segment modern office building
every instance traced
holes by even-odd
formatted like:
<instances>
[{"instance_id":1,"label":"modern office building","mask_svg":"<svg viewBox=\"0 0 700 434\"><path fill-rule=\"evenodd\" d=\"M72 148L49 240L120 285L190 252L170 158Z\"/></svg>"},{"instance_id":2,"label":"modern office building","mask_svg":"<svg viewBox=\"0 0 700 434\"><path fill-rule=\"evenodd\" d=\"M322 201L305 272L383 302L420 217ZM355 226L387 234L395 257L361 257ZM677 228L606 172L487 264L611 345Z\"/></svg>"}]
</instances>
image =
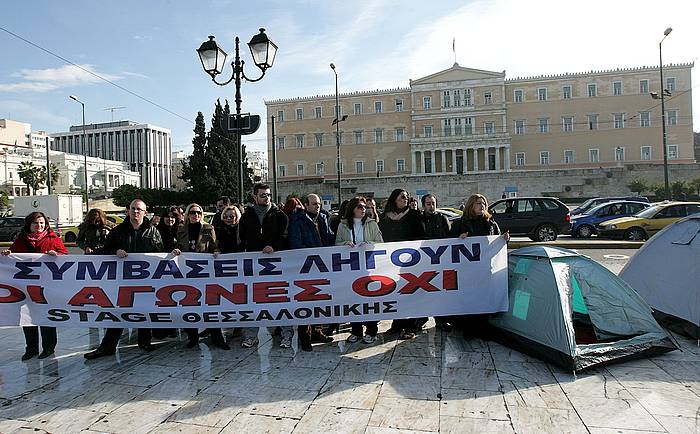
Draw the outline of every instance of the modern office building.
<instances>
[{"instance_id":1,"label":"modern office building","mask_svg":"<svg viewBox=\"0 0 700 434\"><path fill-rule=\"evenodd\" d=\"M82 139L82 125L71 126L68 132L52 133L54 141L51 149L68 153L82 155L86 152L88 156L126 162L130 170L140 173L141 186L145 188L171 188L171 131L151 124L142 124L126 120L106 123L89 124L85 126L86 144Z\"/></svg>"}]
</instances>

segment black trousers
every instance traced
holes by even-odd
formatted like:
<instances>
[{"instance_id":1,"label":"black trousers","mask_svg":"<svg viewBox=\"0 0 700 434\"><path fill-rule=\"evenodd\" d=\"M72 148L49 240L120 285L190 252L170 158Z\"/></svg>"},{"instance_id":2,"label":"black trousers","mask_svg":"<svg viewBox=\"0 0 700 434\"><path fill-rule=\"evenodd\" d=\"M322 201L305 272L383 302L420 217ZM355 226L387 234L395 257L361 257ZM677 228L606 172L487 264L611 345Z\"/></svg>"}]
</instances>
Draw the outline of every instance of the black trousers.
<instances>
[{"instance_id":1,"label":"black trousers","mask_svg":"<svg viewBox=\"0 0 700 434\"><path fill-rule=\"evenodd\" d=\"M55 349L57 342L57 332L55 327L39 326L27 326L22 328L25 337L26 347L26 351L38 352L39 348L39 332L41 335L42 350L50 351Z\"/></svg>"},{"instance_id":2,"label":"black trousers","mask_svg":"<svg viewBox=\"0 0 700 434\"><path fill-rule=\"evenodd\" d=\"M393 320L390 329L397 330L397 331L404 330L408 332L414 332L417 327L417 319L413 318L407 319L397 319Z\"/></svg>"},{"instance_id":3,"label":"black trousers","mask_svg":"<svg viewBox=\"0 0 700 434\"><path fill-rule=\"evenodd\" d=\"M111 350L116 350L119 340L123 332L124 328L108 328L99 347ZM150 328L137 328L138 344L141 345L147 345L151 343L151 337L152 333Z\"/></svg>"},{"instance_id":4,"label":"black trousers","mask_svg":"<svg viewBox=\"0 0 700 434\"><path fill-rule=\"evenodd\" d=\"M367 334L371 336L376 336L378 332L378 321L369 321L365 322L351 322L351 334L359 337L363 336L363 326L367 327Z\"/></svg>"},{"instance_id":5,"label":"black trousers","mask_svg":"<svg viewBox=\"0 0 700 434\"><path fill-rule=\"evenodd\" d=\"M212 342L217 343L221 343L225 342L225 341L221 328L207 328L210 337ZM194 328L186 328L185 331L187 335L190 342L196 342L199 340L199 336L198 329Z\"/></svg>"}]
</instances>

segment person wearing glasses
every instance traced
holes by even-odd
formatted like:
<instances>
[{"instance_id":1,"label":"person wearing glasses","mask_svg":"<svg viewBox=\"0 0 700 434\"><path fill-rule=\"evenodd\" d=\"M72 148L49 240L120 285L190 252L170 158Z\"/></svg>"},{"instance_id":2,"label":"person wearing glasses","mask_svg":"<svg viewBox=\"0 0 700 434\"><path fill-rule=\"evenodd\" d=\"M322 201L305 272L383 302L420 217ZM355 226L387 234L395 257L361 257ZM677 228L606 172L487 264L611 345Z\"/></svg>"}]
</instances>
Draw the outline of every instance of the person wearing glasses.
<instances>
[{"instance_id":1,"label":"person wearing glasses","mask_svg":"<svg viewBox=\"0 0 700 434\"><path fill-rule=\"evenodd\" d=\"M135 199L130 204L128 210L128 218L114 228L107 236L103 250L104 254L117 256L121 258L127 257L129 253L157 253L163 251L163 244L160 234L155 226L152 226L146 215L147 209L146 205L141 199ZM119 340L123 331L123 328L108 328L98 348L85 354L85 359L92 359L115 354ZM151 328L137 328L138 346L146 351L151 351L155 348L151 345Z\"/></svg>"},{"instance_id":2,"label":"person wearing glasses","mask_svg":"<svg viewBox=\"0 0 700 434\"><path fill-rule=\"evenodd\" d=\"M185 213L186 217L185 222L179 229L177 233L177 243L176 248L172 250L172 254L177 256L183 252L192 253L206 253L213 254L217 252L217 243L215 230L213 226L203 221L203 209L198 203L192 203L187 206ZM212 344L217 347L226 350L230 349L224 338L220 328L207 328ZM185 331L188 337L187 349L197 347L199 340L198 328L188 328Z\"/></svg>"},{"instance_id":3,"label":"person wearing glasses","mask_svg":"<svg viewBox=\"0 0 700 434\"><path fill-rule=\"evenodd\" d=\"M239 223L241 216L240 210L237 207L229 205L222 210L221 216L222 224L215 228L218 252L221 253L235 253L241 251L241 247L239 231Z\"/></svg>"},{"instance_id":4,"label":"person wearing glasses","mask_svg":"<svg viewBox=\"0 0 700 434\"><path fill-rule=\"evenodd\" d=\"M371 218L367 212L367 200L361 196L356 196L348 202L345 214L338 227L335 244L338 246L342 245L346 245L352 248L375 243L380 243L384 241L380 229L375 219ZM356 342L361 339L364 343L369 344L373 343L376 339L378 331L378 321L368 321L364 322L351 322L351 335L347 338L347 342L352 343ZM363 337L363 326L366 327L366 333Z\"/></svg>"},{"instance_id":5,"label":"person wearing glasses","mask_svg":"<svg viewBox=\"0 0 700 434\"><path fill-rule=\"evenodd\" d=\"M272 203L269 185L258 183L253 188L254 205L247 207L240 220L239 229L241 244L241 251L252 252L260 252L268 254L286 249L286 235L288 223L288 219L285 213ZM251 348L258 344L258 327L247 327L241 329L242 339L242 347Z\"/></svg>"},{"instance_id":6,"label":"person wearing glasses","mask_svg":"<svg viewBox=\"0 0 700 434\"><path fill-rule=\"evenodd\" d=\"M392 191L387 201L384 211L380 216L379 225L383 238L385 242L391 242L421 240L425 238L425 232L420 212L414 209L409 208L409 195L406 190L398 188ZM393 321L391 326L387 333L399 333L401 339L413 339L418 329L418 324L416 319L398 319Z\"/></svg>"}]
</instances>

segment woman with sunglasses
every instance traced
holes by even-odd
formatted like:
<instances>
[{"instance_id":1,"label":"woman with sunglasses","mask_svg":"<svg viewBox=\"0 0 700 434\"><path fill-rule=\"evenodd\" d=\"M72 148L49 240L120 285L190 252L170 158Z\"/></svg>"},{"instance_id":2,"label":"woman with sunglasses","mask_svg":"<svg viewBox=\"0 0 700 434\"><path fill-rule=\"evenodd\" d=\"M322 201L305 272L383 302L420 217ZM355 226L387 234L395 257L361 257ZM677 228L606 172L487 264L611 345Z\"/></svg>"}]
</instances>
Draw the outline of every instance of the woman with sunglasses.
<instances>
[{"instance_id":1,"label":"woman with sunglasses","mask_svg":"<svg viewBox=\"0 0 700 434\"><path fill-rule=\"evenodd\" d=\"M48 218L43 212L32 212L25 218L23 228L8 250L2 251L2 255L9 255L13 253L39 253L54 256L68 253L60 237L51 229ZM24 326L23 330L26 344L25 354L21 357L22 362L28 360L37 355L39 359L44 359L53 355L57 341L56 327L42 326ZM39 355L39 333L41 334L42 351Z\"/></svg>"},{"instance_id":2,"label":"woman with sunglasses","mask_svg":"<svg viewBox=\"0 0 700 434\"><path fill-rule=\"evenodd\" d=\"M239 222L241 214L240 210L236 206L229 205L222 209L221 214L221 225L215 227L217 243L219 253L234 253L241 252L239 232Z\"/></svg>"},{"instance_id":3,"label":"woman with sunglasses","mask_svg":"<svg viewBox=\"0 0 700 434\"><path fill-rule=\"evenodd\" d=\"M214 254L217 250L216 234L213 226L207 223L203 222L203 209L198 203L192 203L186 207L186 219L184 225L177 231L177 246L172 252L175 256L183 252L200 253L209 253ZM212 344L217 347L226 350L230 349L224 338L220 328L209 328L208 331ZM198 345L199 338L198 329L194 328L185 329L188 336L188 342L187 347L192 348Z\"/></svg>"},{"instance_id":4,"label":"woman with sunglasses","mask_svg":"<svg viewBox=\"0 0 700 434\"><path fill-rule=\"evenodd\" d=\"M421 240L425 238L425 232L420 212L409 207L409 195L407 191L399 188L392 191L387 201L384 211L380 216L379 225L383 238L385 242L391 242ZM393 321L388 333L400 333L400 339L413 339L418 328L418 324L416 319L398 319Z\"/></svg>"},{"instance_id":5,"label":"woman with sunglasses","mask_svg":"<svg viewBox=\"0 0 700 434\"><path fill-rule=\"evenodd\" d=\"M356 196L348 202L345 214L338 227L336 235L336 245L346 245L350 247L355 247L370 244L383 242L382 234L376 221L367 214L367 202L365 198L360 196ZM355 322L351 323L351 335L347 338L347 342L352 343L362 339L364 343L370 344L375 341L378 330L378 321L367 321L365 322ZM366 327L366 333L363 337L363 326Z\"/></svg>"}]
</instances>

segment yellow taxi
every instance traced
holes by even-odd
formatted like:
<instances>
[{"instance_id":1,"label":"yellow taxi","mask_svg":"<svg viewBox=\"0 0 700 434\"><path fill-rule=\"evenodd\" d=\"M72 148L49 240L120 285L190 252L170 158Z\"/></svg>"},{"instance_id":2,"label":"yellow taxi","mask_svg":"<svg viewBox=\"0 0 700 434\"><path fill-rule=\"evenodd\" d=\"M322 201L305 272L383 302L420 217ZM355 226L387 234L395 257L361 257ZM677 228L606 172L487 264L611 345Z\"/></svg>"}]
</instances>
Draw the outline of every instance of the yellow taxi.
<instances>
[{"instance_id":1,"label":"yellow taxi","mask_svg":"<svg viewBox=\"0 0 700 434\"><path fill-rule=\"evenodd\" d=\"M625 217L606 221L597 227L598 237L613 238L637 241L642 241L647 239L654 235L658 231L684 217L700 212L700 202L680 202L666 201L668 202L657 203L633 216Z\"/></svg>"},{"instance_id":2,"label":"yellow taxi","mask_svg":"<svg viewBox=\"0 0 700 434\"><path fill-rule=\"evenodd\" d=\"M64 242L69 243L74 243L77 239L79 231L79 226L70 226L68 227L63 227L61 236L62 236ZM121 223L124 219L118 215L110 214L106 214L108 225L115 226Z\"/></svg>"}]
</instances>

